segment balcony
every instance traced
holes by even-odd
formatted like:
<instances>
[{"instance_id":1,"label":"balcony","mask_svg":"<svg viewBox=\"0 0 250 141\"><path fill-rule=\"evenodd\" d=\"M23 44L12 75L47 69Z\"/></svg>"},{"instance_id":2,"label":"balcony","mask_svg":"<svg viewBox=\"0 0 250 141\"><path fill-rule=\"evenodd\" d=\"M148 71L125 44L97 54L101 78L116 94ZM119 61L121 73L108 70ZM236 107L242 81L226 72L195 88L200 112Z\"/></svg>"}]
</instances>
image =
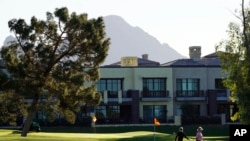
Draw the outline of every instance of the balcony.
<instances>
[{"instance_id":1,"label":"balcony","mask_svg":"<svg viewBox=\"0 0 250 141\"><path fill-rule=\"evenodd\" d=\"M132 100L132 96L130 92L128 91L123 91L122 94L122 101L125 102L131 102Z\"/></svg>"},{"instance_id":2,"label":"balcony","mask_svg":"<svg viewBox=\"0 0 250 141\"><path fill-rule=\"evenodd\" d=\"M132 100L131 94L126 91L125 91L119 90L121 91L103 91L101 92L102 96L102 100L104 103L113 102L121 103L124 102L131 102Z\"/></svg>"},{"instance_id":3,"label":"balcony","mask_svg":"<svg viewBox=\"0 0 250 141\"><path fill-rule=\"evenodd\" d=\"M148 91L142 91L141 94L141 101L152 101L150 102L155 101L153 102L158 101L170 101L171 99L169 96L169 91L152 91L146 90Z\"/></svg>"},{"instance_id":4,"label":"balcony","mask_svg":"<svg viewBox=\"0 0 250 141\"><path fill-rule=\"evenodd\" d=\"M223 89L219 90L217 90L217 95L216 100L219 101L229 101L229 97L227 95L227 90Z\"/></svg>"},{"instance_id":5,"label":"balcony","mask_svg":"<svg viewBox=\"0 0 250 141\"><path fill-rule=\"evenodd\" d=\"M199 90L177 90L176 93L176 101L206 101L206 96L204 92L205 91Z\"/></svg>"},{"instance_id":6,"label":"balcony","mask_svg":"<svg viewBox=\"0 0 250 141\"><path fill-rule=\"evenodd\" d=\"M107 95L108 101L113 102L118 102L118 95L119 91L107 91Z\"/></svg>"},{"instance_id":7,"label":"balcony","mask_svg":"<svg viewBox=\"0 0 250 141\"><path fill-rule=\"evenodd\" d=\"M207 90L207 95L209 100L213 100L215 102L226 102L230 101L229 95L227 94L227 90L225 89L214 89L210 90Z\"/></svg>"}]
</instances>

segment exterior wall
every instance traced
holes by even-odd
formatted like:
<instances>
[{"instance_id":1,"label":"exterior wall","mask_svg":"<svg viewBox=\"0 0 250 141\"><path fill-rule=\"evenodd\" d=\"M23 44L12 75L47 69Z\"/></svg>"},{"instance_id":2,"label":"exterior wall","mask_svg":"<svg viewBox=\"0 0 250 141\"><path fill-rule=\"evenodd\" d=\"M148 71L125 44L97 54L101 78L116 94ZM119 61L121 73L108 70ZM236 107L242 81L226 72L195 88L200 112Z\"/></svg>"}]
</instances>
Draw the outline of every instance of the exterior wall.
<instances>
[{"instance_id":1,"label":"exterior wall","mask_svg":"<svg viewBox=\"0 0 250 141\"><path fill-rule=\"evenodd\" d=\"M123 89L124 91L131 90L138 90L139 92L139 97L141 97L141 92L143 89L143 78L166 78L166 88L168 92L169 90L169 96L171 100L167 101L153 101L148 102L142 101L140 99L139 106L139 117L143 119L143 106L146 105L166 105L167 107L166 117L173 117L173 89L172 70L171 68L163 67L122 67L118 68L100 68L101 79L102 78L124 78L123 85Z\"/></svg>"},{"instance_id":2,"label":"exterior wall","mask_svg":"<svg viewBox=\"0 0 250 141\"><path fill-rule=\"evenodd\" d=\"M145 77L150 77L152 78L157 77L155 78L163 77L167 78L167 89L170 91L172 91L172 69L170 68L156 67L144 68L146 67L141 68L135 67L124 67L120 68L100 68L100 77L103 78L124 78L124 82L123 86L124 90L134 89L142 91L142 78Z\"/></svg>"},{"instance_id":3,"label":"exterior wall","mask_svg":"<svg viewBox=\"0 0 250 141\"><path fill-rule=\"evenodd\" d=\"M143 88L142 79L144 77L157 78L161 77L165 77L167 81L166 82L166 87L169 92L169 97L170 95L171 100L167 102L160 102L162 101L156 102L140 102L140 117L144 118L143 117L143 106L146 105L166 105L167 107L167 113L166 113L167 118L173 116L173 97L172 74L172 69L170 68L165 68L162 67L158 68L139 68L135 69L135 78L136 76L135 83L135 88L138 88L141 92Z\"/></svg>"},{"instance_id":4,"label":"exterior wall","mask_svg":"<svg viewBox=\"0 0 250 141\"><path fill-rule=\"evenodd\" d=\"M195 105L199 105L200 109L200 115L205 116L209 114L208 107L212 108L216 108L216 106L212 107L208 105L207 96L205 100L191 100L177 101L175 100L176 96L176 79L191 78L196 78L200 80L200 88L205 94L209 90L215 90L215 79L222 79L221 68L217 67L121 67L117 68L101 68L100 70L101 78L123 78L123 91L131 90L135 90L139 92L139 117L143 119L143 105L165 105L167 108L166 115L167 119L173 119L174 116L181 116L181 111L180 109L181 105L186 104ZM166 78L166 87L169 92L170 100L164 101L141 101L141 93L143 89L143 78ZM212 110L216 112L216 109ZM216 104L216 100L214 104Z\"/></svg>"},{"instance_id":5,"label":"exterior wall","mask_svg":"<svg viewBox=\"0 0 250 141\"><path fill-rule=\"evenodd\" d=\"M176 79L181 78L196 78L200 79L200 90L204 90L204 92L210 89L215 89L215 79L217 78L221 78L222 74L221 73L221 68L215 67L210 68L206 67L179 67L181 68L176 67L178 68L173 68L173 88L174 94L176 90ZM174 105L173 110L174 108L174 115L180 115L180 111L179 108L183 103L188 104L200 105L200 113L203 117L203 115L207 115L208 111L207 110L207 102L205 101L188 101L183 102L175 102ZM174 95L175 97L175 93Z\"/></svg>"},{"instance_id":6,"label":"exterior wall","mask_svg":"<svg viewBox=\"0 0 250 141\"><path fill-rule=\"evenodd\" d=\"M200 68L196 67L190 68L192 67L186 67L184 68L173 68L173 89L175 92L176 88L176 79L181 78L196 78L200 79L200 89L202 90L215 89L215 79L218 78L222 78L221 69L222 68L210 68L204 67Z\"/></svg>"},{"instance_id":7,"label":"exterior wall","mask_svg":"<svg viewBox=\"0 0 250 141\"><path fill-rule=\"evenodd\" d=\"M129 68L130 67L126 68L100 68L100 77L103 78L124 78L123 85L123 89L126 90L131 90L129 89L135 90L134 71L133 67Z\"/></svg>"},{"instance_id":8,"label":"exterior wall","mask_svg":"<svg viewBox=\"0 0 250 141\"><path fill-rule=\"evenodd\" d=\"M217 68L219 67L215 68L207 68L207 89L215 89L215 79L219 79L223 77L222 76L221 70L222 72L221 68Z\"/></svg>"},{"instance_id":9,"label":"exterior wall","mask_svg":"<svg viewBox=\"0 0 250 141\"><path fill-rule=\"evenodd\" d=\"M173 68L173 78L174 82L173 84L174 88L173 88L175 92L176 90L176 79L181 78L196 78L200 79L200 89L202 90L206 90L208 88L207 84L208 72L207 68L203 67L204 68L192 67L184 67L180 68Z\"/></svg>"},{"instance_id":10,"label":"exterior wall","mask_svg":"<svg viewBox=\"0 0 250 141\"><path fill-rule=\"evenodd\" d=\"M183 78L196 78L200 79L200 89L202 90L206 90L207 88L207 68L203 67L205 68L184 67L180 67L182 68L173 68L173 82L174 98L176 95L175 96L176 88L176 79ZM206 103L205 103L201 101L194 101L196 102L191 101L187 102L186 101L184 102L175 102L174 105L173 109L174 111L174 115L180 115L180 106L185 103L186 104L200 105L200 113L201 115L205 115L207 113L207 109L205 108Z\"/></svg>"}]
</instances>

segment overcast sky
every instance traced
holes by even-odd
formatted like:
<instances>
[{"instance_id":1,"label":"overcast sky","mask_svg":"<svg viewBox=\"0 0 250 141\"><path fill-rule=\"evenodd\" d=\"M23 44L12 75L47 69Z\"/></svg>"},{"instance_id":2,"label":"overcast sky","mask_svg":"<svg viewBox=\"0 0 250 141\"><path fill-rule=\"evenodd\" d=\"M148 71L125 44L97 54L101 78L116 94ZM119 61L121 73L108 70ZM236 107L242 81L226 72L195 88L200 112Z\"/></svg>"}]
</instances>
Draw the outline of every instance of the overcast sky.
<instances>
[{"instance_id":1,"label":"overcast sky","mask_svg":"<svg viewBox=\"0 0 250 141\"><path fill-rule=\"evenodd\" d=\"M1 0L0 11L0 44L2 45L6 37L10 34L9 29L7 24L10 19L15 18L23 18L28 22L32 16L36 16L39 19L45 19L45 15L47 11L54 12L55 8L59 8L65 6L69 9L70 12L83 13L87 13L91 19L101 16L116 15L120 16L131 25L140 27L146 32L158 39L162 43L166 43L184 56L188 56L188 46L198 45L202 47L202 56L214 52L214 45L226 37L226 32L229 22L234 21L238 21L234 14L236 9L241 9L241 0ZM249 0L246 0L247 5Z\"/></svg>"}]
</instances>

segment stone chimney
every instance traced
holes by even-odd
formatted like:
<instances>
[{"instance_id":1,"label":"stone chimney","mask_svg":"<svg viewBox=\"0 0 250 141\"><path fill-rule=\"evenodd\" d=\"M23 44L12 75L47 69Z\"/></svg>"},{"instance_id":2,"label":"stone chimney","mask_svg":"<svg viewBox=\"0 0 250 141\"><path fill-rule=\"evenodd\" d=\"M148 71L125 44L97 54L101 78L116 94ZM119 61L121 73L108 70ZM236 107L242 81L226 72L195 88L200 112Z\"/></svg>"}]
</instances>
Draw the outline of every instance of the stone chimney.
<instances>
[{"instance_id":1,"label":"stone chimney","mask_svg":"<svg viewBox=\"0 0 250 141\"><path fill-rule=\"evenodd\" d=\"M201 57L201 46L190 46L189 49L189 53L190 59L193 59L195 61L200 61Z\"/></svg>"},{"instance_id":2,"label":"stone chimney","mask_svg":"<svg viewBox=\"0 0 250 141\"><path fill-rule=\"evenodd\" d=\"M142 59L148 60L148 54L142 54Z\"/></svg>"}]
</instances>

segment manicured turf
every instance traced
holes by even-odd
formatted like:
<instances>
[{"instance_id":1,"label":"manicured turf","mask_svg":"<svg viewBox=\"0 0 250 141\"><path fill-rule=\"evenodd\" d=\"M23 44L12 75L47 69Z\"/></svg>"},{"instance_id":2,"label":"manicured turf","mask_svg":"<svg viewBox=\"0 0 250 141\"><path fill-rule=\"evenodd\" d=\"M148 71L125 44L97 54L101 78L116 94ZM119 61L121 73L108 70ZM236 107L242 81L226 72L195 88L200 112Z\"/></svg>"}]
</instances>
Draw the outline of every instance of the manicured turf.
<instances>
[{"instance_id":1,"label":"manicured turf","mask_svg":"<svg viewBox=\"0 0 250 141\"><path fill-rule=\"evenodd\" d=\"M156 126L155 128L152 126L134 126L132 127L129 126L125 127L97 127L95 131L93 128L87 127L42 127L42 132L36 133L38 132L30 132L27 137L20 137L20 131L16 130L12 130L0 129L0 139L6 141L34 141L32 140L40 141L77 141L81 140L90 141L169 141L173 141L175 137L175 133L178 131L178 126ZM224 126L218 125L220 126L203 126L205 139L207 141L224 141L228 140L228 126ZM184 130L189 138L191 138L191 141L194 141L194 138L197 126L184 126Z\"/></svg>"}]
</instances>

